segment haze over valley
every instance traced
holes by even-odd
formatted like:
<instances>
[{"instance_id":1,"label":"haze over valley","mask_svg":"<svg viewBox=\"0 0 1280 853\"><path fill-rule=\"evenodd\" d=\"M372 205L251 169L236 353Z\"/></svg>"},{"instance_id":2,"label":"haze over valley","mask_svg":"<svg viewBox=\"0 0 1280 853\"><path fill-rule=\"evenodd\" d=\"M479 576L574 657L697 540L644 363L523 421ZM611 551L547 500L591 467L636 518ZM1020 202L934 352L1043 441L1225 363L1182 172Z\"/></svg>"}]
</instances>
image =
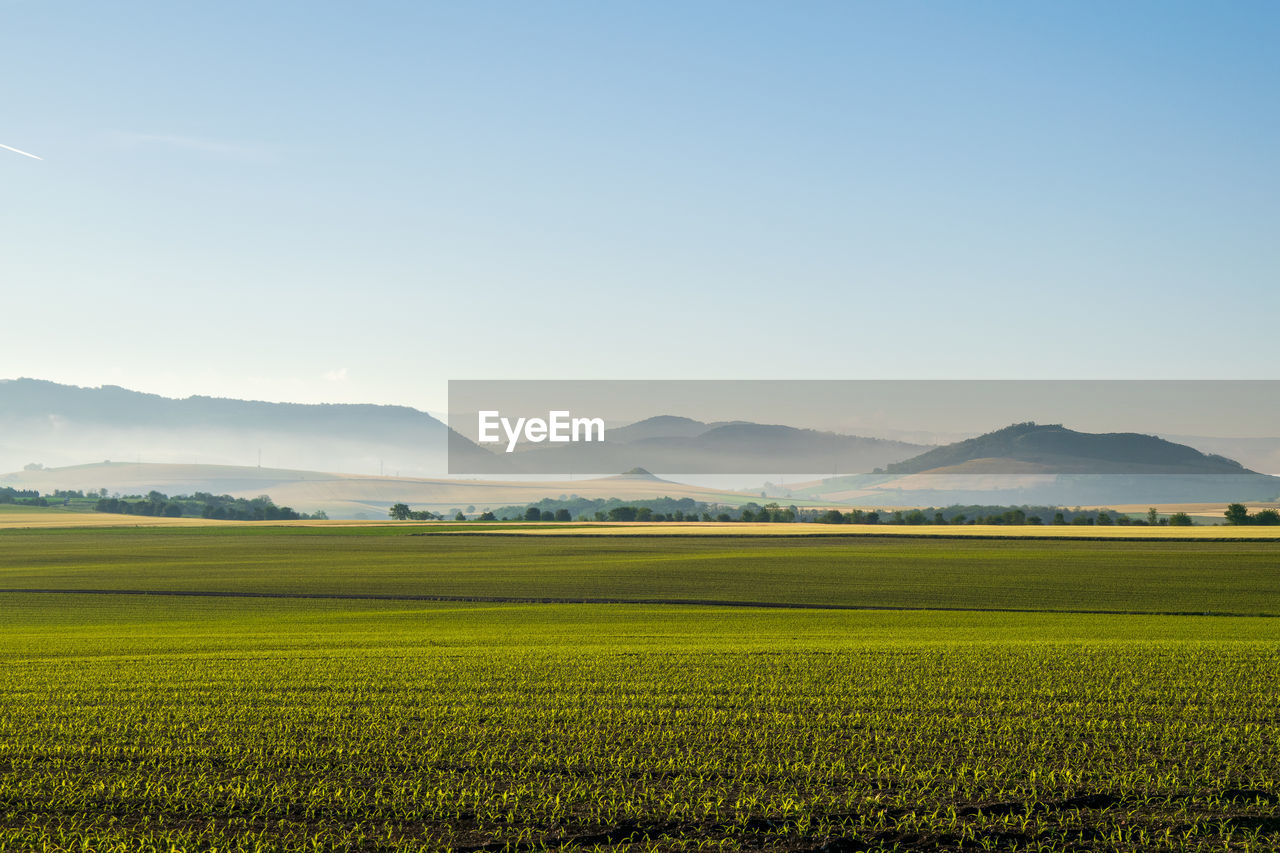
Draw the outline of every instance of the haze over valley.
<instances>
[{"instance_id":1,"label":"haze over valley","mask_svg":"<svg viewBox=\"0 0 1280 853\"><path fill-rule=\"evenodd\" d=\"M81 490L124 494L209 492L249 498L268 493L276 502L309 512L321 510L336 518L380 517L391 504L406 501L438 512L512 505L571 494L594 498L690 497L708 503L737 504L764 496L806 505L919 506L978 503L1089 505L1273 500L1280 496L1280 480L1250 468L1249 461L1269 467L1280 451L1280 440L1188 437L1186 445L1142 434L1088 434L1056 425L1018 424L941 446L742 421L709 423L675 415L659 415L609 430L605 443L590 448L598 470L613 470L613 475L539 477L564 449L526 444L514 454L492 453L465 440L434 416L408 407L346 404L309 405L198 397L176 400L115 387L82 388L24 379L0 382L0 472L0 484L42 491ZM704 471L710 459L730 473L759 469L760 477L740 476L731 488L714 475L681 475L682 466L695 458ZM461 447L481 476L448 476L448 442ZM1240 461L1221 452L1240 449ZM637 468L646 476L620 476Z\"/></svg>"}]
</instances>

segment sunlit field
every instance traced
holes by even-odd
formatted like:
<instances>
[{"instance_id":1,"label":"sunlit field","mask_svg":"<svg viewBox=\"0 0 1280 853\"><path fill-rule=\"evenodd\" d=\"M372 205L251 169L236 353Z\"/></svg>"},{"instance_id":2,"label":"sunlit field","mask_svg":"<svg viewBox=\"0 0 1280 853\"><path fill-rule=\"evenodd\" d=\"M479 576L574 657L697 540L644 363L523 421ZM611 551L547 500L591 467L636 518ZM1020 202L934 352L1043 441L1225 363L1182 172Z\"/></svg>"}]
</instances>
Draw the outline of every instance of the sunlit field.
<instances>
[{"instance_id":1,"label":"sunlit field","mask_svg":"<svg viewBox=\"0 0 1280 853\"><path fill-rule=\"evenodd\" d=\"M315 529L241 526L192 529L10 530L0 533L0 850L802 850L1270 850L1279 845L1280 553L1274 543L991 540L430 536L419 526Z\"/></svg>"}]
</instances>

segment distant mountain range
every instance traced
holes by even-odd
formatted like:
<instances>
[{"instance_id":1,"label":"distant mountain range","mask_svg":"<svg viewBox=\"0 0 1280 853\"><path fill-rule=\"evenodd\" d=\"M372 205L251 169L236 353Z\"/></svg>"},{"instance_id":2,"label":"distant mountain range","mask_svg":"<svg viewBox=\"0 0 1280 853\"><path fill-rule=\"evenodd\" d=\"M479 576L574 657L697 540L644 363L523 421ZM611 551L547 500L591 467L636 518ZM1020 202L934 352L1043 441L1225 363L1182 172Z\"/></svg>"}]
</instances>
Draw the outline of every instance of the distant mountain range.
<instances>
[{"instance_id":1,"label":"distant mountain range","mask_svg":"<svg viewBox=\"0 0 1280 853\"><path fill-rule=\"evenodd\" d=\"M1153 436L1130 433L1094 434L1078 432L1059 425L1041 425L1029 422L1013 425L978 437L935 448L871 474L832 478L791 490L795 497L867 504L936 505L979 503L1084 505L1213 501L1280 500L1280 479L1249 470L1236 461Z\"/></svg>"},{"instance_id":2,"label":"distant mountain range","mask_svg":"<svg viewBox=\"0 0 1280 853\"><path fill-rule=\"evenodd\" d=\"M1098 434L1077 432L1060 425L1040 425L1029 422L1014 425L977 437L930 450L908 460L887 465L884 472L898 475L927 472L939 473L1168 474L1252 474L1239 463L1219 455L1211 455L1154 436L1131 433Z\"/></svg>"},{"instance_id":3,"label":"distant mountain range","mask_svg":"<svg viewBox=\"0 0 1280 853\"><path fill-rule=\"evenodd\" d=\"M270 467L367 473L436 474L446 470L447 426L424 412L404 406L276 403L196 396L174 399L112 386L85 388L32 379L0 380L0 471L14 470L33 463L53 467L105 460L213 464L256 465L259 460Z\"/></svg>"},{"instance_id":4,"label":"distant mountain range","mask_svg":"<svg viewBox=\"0 0 1280 853\"><path fill-rule=\"evenodd\" d=\"M177 400L112 386L82 388L33 379L0 380L0 472L38 466L53 468L104 462L258 466L301 471L439 479L449 468L445 453L449 446L470 472L496 480L555 471L605 475L640 468L688 482L718 473L772 475L834 475L785 489L772 487L771 496L864 504L1029 503L1079 504L1277 499L1280 481L1232 460L1226 451L1237 446L1268 465L1280 456L1280 439L1188 439L1188 444L1136 433L1089 434L1054 425L1020 424L940 447L776 425L734 421L709 423L668 414L609 429L604 443L576 445L571 459L564 445L527 445L513 454L494 453L469 442L430 414L403 406L273 403L197 396Z\"/></svg>"},{"instance_id":5,"label":"distant mountain range","mask_svg":"<svg viewBox=\"0 0 1280 853\"><path fill-rule=\"evenodd\" d=\"M33 464L56 467L102 461L234 465L367 474L438 477L450 470L450 455L456 472L497 476L541 473L610 474L638 467L669 473L832 473L864 471L908 458L926 449L926 445L743 422L706 423L673 416L659 416L607 431L605 442L589 445L528 445L516 454L494 453L477 446L425 412L404 406L277 403L197 396L174 399L113 386L85 388L32 379L0 380L0 472Z\"/></svg>"},{"instance_id":6,"label":"distant mountain range","mask_svg":"<svg viewBox=\"0 0 1280 853\"><path fill-rule=\"evenodd\" d=\"M479 470L475 473L502 473L513 469L529 473L565 472L602 474L640 467L653 471L684 474L827 473L867 471L917 455L928 446L892 440L845 435L781 425L770 425L739 421L706 423L683 417L662 415L605 431L605 442L552 445L548 444L521 444L513 454L493 453L495 462L511 467Z\"/></svg>"}]
</instances>

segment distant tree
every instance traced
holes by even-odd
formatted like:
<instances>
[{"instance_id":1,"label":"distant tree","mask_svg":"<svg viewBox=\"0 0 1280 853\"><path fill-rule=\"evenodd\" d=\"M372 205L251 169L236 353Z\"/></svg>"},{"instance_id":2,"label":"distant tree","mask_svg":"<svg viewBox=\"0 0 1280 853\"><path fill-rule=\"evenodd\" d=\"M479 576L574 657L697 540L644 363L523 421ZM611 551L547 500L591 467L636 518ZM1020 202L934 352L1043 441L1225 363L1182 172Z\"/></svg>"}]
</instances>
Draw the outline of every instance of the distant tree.
<instances>
[{"instance_id":1,"label":"distant tree","mask_svg":"<svg viewBox=\"0 0 1280 853\"><path fill-rule=\"evenodd\" d=\"M392 519L402 521L408 519L411 511L408 505L403 503L397 503L392 505L388 512L389 515Z\"/></svg>"},{"instance_id":2,"label":"distant tree","mask_svg":"<svg viewBox=\"0 0 1280 853\"><path fill-rule=\"evenodd\" d=\"M1157 525L1159 520L1159 513L1156 507L1150 507L1147 512L1147 523L1153 526Z\"/></svg>"},{"instance_id":3,"label":"distant tree","mask_svg":"<svg viewBox=\"0 0 1280 853\"><path fill-rule=\"evenodd\" d=\"M478 521L496 521L495 516L493 512L486 510L479 515Z\"/></svg>"},{"instance_id":4,"label":"distant tree","mask_svg":"<svg viewBox=\"0 0 1280 853\"><path fill-rule=\"evenodd\" d=\"M1228 524L1233 525L1247 525L1252 521L1246 508L1243 504L1237 503L1231 503L1227 508L1224 514Z\"/></svg>"},{"instance_id":5,"label":"distant tree","mask_svg":"<svg viewBox=\"0 0 1280 853\"><path fill-rule=\"evenodd\" d=\"M1271 526L1280 525L1280 514L1277 510L1268 508L1261 510L1253 516L1253 523L1261 525Z\"/></svg>"},{"instance_id":6,"label":"distant tree","mask_svg":"<svg viewBox=\"0 0 1280 853\"><path fill-rule=\"evenodd\" d=\"M1060 512L1056 512L1054 516L1053 523L1055 525L1063 525L1067 524L1064 513Z\"/></svg>"},{"instance_id":7,"label":"distant tree","mask_svg":"<svg viewBox=\"0 0 1280 853\"><path fill-rule=\"evenodd\" d=\"M1042 525L1042 520L1040 516L1036 515L1031 515L1026 520L1026 524L1036 526Z\"/></svg>"},{"instance_id":8,"label":"distant tree","mask_svg":"<svg viewBox=\"0 0 1280 853\"><path fill-rule=\"evenodd\" d=\"M756 519L756 515L751 509L744 509L739 517L742 522L754 522Z\"/></svg>"},{"instance_id":9,"label":"distant tree","mask_svg":"<svg viewBox=\"0 0 1280 853\"><path fill-rule=\"evenodd\" d=\"M460 510L455 516L454 520L459 522L466 521L466 517Z\"/></svg>"},{"instance_id":10,"label":"distant tree","mask_svg":"<svg viewBox=\"0 0 1280 853\"><path fill-rule=\"evenodd\" d=\"M556 513L549 510L541 510L540 520L545 522L556 521Z\"/></svg>"},{"instance_id":11,"label":"distant tree","mask_svg":"<svg viewBox=\"0 0 1280 853\"><path fill-rule=\"evenodd\" d=\"M474 505L468 505L465 510L465 512L470 513L474 513L476 508Z\"/></svg>"},{"instance_id":12,"label":"distant tree","mask_svg":"<svg viewBox=\"0 0 1280 853\"><path fill-rule=\"evenodd\" d=\"M1096 519L1096 524L1105 526L1109 526L1113 524L1113 520L1109 514L1105 512L1099 512Z\"/></svg>"},{"instance_id":13,"label":"distant tree","mask_svg":"<svg viewBox=\"0 0 1280 853\"><path fill-rule=\"evenodd\" d=\"M653 516L653 512L651 508L645 507L639 507L636 511L636 520L642 522L651 521Z\"/></svg>"},{"instance_id":14,"label":"distant tree","mask_svg":"<svg viewBox=\"0 0 1280 853\"><path fill-rule=\"evenodd\" d=\"M715 517L715 521L723 523L732 521L731 516L727 513L720 513Z\"/></svg>"},{"instance_id":15,"label":"distant tree","mask_svg":"<svg viewBox=\"0 0 1280 853\"><path fill-rule=\"evenodd\" d=\"M1176 512L1169 516L1168 522L1169 526L1192 526L1192 520L1190 516L1184 512Z\"/></svg>"},{"instance_id":16,"label":"distant tree","mask_svg":"<svg viewBox=\"0 0 1280 853\"><path fill-rule=\"evenodd\" d=\"M542 511L535 506L529 506L526 511L524 517L525 521L540 521L542 518Z\"/></svg>"},{"instance_id":17,"label":"distant tree","mask_svg":"<svg viewBox=\"0 0 1280 853\"><path fill-rule=\"evenodd\" d=\"M865 514L862 519L862 523L871 524L878 524L880 521L880 515L878 511L872 511Z\"/></svg>"},{"instance_id":18,"label":"distant tree","mask_svg":"<svg viewBox=\"0 0 1280 853\"><path fill-rule=\"evenodd\" d=\"M558 522L567 522L571 520L571 515L569 510L561 508L554 513L554 520Z\"/></svg>"}]
</instances>

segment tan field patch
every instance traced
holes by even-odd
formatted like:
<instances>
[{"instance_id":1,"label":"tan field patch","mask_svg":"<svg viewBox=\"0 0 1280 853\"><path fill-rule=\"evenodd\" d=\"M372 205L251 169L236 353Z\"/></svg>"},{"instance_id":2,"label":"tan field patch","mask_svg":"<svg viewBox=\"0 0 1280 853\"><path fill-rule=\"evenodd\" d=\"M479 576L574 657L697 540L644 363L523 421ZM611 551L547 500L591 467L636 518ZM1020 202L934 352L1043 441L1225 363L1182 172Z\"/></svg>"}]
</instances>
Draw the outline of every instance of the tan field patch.
<instances>
[{"instance_id":1,"label":"tan field patch","mask_svg":"<svg viewBox=\"0 0 1280 853\"><path fill-rule=\"evenodd\" d=\"M184 517L176 518L154 517L104 513L30 509L25 508L0 513L0 529L24 528L103 527L162 527L224 525L237 523L210 519Z\"/></svg>"},{"instance_id":2,"label":"tan field patch","mask_svg":"<svg viewBox=\"0 0 1280 853\"><path fill-rule=\"evenodd\" d=\"M1105 507L1086 507L1090 508L1107 508L1126 513L1146 513L1151 506L1155 507L1159 513L1168 514L1179 512L1184 512L1193 516L1215 516L1221 519L1226 508L1226 504L1222 502L1202 502L1200 503L1163 503L1142 505L1138 504L1124 504ZM1279 509L1280 505L1275 502L1243 502L1250 512L1255 512L1262 509Z\"/></svg>"},{"instance_id":3,"label":"tan field patch","mask_svg":"<svg viewBox=\"0 0 1280 853\"><path fill-rule=\"evenodd\" d=\"M905 475L878 484L870 489L873 493L888 490L916 491L925 490L948 491L956 490L977 491L1004 490L1053 485L1057 476L1029 463L1016 463L1020 466L1019 471L1011 470L1010 464L1001 460L973 460L972 466L966 465Z\"/></svg>"},{"instance_id":4,"label":"tan field patch","mask_svg":"<svg viewBox=\"0 0 1280 853\"><path fill-rule=\"evenodd\" d=\"M384 518L372 520L336 520L314 519L258 521L209 519L187 516L174 518L82 511L60 507L31 507L16 505L0 505L0 529L28 528L143 527L175 527L238 526L261 527L267 526L317 527L406 526L422 522L402 522Z\"/></svg>"},{"instance_id":5,"label":"tan field patch","mask_svg":"<svg viewBox=\"0 0 1280 853\"><path fill-rule=\"evenodd\" d=\"M923 478L934 475L947 476L969 476L1024 477L1038 475L1046 475L1053 476L1057 473L1051 465L1020 460L1001 458L975 458L955 465L933 468L928 471L905 476L901 482L916 478Z\"/></svg>"}]
</instances>

